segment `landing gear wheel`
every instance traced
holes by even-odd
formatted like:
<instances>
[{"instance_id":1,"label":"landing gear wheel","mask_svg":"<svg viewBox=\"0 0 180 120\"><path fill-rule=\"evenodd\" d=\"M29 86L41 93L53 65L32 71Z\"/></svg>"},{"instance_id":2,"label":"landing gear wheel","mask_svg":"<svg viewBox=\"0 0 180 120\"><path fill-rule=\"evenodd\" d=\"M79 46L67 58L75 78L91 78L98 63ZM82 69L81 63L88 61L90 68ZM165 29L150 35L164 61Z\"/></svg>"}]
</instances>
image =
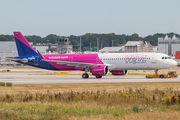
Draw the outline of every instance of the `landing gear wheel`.
<instances>
[{"instance_id":1,"label":"landing gear wheel","mask_svg":"<svg viewBox=\"0 0 180 120\"><path fill-rule=\"evenodd\" d=\"M164 75L161 75L158 77L163 78L164 78Z\"/></svg>"},{"instance_id":2,"label":"landing gear wheel","mask_svg":"<svg viewBox=\"0 0 180 120\"><path fill-rule=\"evenodd\" d=\"M86 73L85 72L82 76L83 79L88 78L89 78L89 75Z\"/></svg>"},{"instance_id":3,"label":"landing gear wheel","mask_svg":"<svg viewBox=\"0 0 180 120\"><path fill-rule=\"evenodd\" d=\"M102 76L96 76L96 78L102 78Z\"/></svg>"}]
</instances>

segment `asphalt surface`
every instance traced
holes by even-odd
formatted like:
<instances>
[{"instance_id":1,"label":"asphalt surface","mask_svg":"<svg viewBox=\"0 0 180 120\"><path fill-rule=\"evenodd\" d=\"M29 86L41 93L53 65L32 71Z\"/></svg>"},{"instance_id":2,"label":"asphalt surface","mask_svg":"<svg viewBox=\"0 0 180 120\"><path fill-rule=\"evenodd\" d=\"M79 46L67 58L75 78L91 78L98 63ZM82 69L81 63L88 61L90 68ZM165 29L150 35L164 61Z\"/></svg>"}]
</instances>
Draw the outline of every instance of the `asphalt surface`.
<instances>
[{"instance_id":1,"label":"asphalt surface","mask_svg":"<svg viewBox=\"0 0 180 120\"><path fill-rule=\"evenodd\" d=\"M100 79L96 79L95 76L91 76L87 79L82 79L82 76L80 75L41 75L42 73L35 70L34 72L30 71L22 70L27 72L23 73L19 72L16 73L2 72L0 74L0 82L12 82L15 84L31 84L48 83L110 83L127 82L180 82L180 77L176 78L170 78L162 79L158 78L148 79L144 77L146 76L104 76ZM47 72L46 70L45 72Z\"/></svg>"}]
</instances>

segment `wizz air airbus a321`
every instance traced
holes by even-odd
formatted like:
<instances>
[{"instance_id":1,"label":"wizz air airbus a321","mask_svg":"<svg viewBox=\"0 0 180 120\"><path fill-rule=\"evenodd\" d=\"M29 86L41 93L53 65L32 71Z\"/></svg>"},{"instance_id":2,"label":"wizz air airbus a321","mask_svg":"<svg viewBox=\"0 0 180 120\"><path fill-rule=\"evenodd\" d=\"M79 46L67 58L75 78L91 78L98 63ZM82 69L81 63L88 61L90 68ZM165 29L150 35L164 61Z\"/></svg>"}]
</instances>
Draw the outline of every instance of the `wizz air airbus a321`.
<instances>
[{"instance_id":1,"label":"wizz air airbus a321","mask_svg":"<svg viewBox=\"0 0 180 120\"><path fill-rule=\"evenodd\" d=\"M173 67L177 65L176 61L171 59L168 55L160 53L108 53L86 54L57 54L41 55L41 54L37 49L37 53L26 39L21 33L22 32L14 32L14 35L19 57L9 58L10 59L17 62L40 68L53 70L72 71L76 70L85 71L85 72L82 76L82 78L88 78L89 76L86 72L91 72L96 78L100 78L107 75L109 71L114 75L126 75L129 69L130 70L155 70L169 68Z\"/></svg>"}]
</instances>

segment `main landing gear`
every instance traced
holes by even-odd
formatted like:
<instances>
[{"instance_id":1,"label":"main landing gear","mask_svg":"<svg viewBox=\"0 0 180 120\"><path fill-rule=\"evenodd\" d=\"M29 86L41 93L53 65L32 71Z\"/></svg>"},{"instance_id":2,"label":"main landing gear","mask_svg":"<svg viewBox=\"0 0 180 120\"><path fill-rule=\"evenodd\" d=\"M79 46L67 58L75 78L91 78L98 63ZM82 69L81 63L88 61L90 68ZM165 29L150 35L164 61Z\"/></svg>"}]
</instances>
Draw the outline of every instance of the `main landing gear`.
<instances>
[{"instance_id":1,"label":"main landing gear","mask_svg":"<svg viewBox=\"0 0 180 120\"><path fill-rule=\"evenodd\" d=\"M88 66L86 69L85 67L85 72L82 76L83 79L89 78L89 75L87 73L89 70Z\"/></svg>"},{"instance_id":2,"label":"main landing gear","mask_svg":"<svg viewBox=\"0 0 180 120\"><path fill-rule=\"evenodd\" d=\"M89 75L86 73L85 72L82 76L83 79L88 78L89 78Z\"/></svg>"},{"instance_id":3,"label":"main landing gear","mask_svg":"<svg viewBox=\"0 0 180 120\"><path fill-rule=\"evenodd\" d=\"M96 76L96 78L102 78L102 76Z\"/></svg>"},{"instance_id":4,"label":"main landing gear","mask_svg":"<svg viewBox=\"0 0 180 120\"><path fill-rule=\"evenodd\" d=\"M89 75L87 73L89 70L89 68L85 68L85 72L86 73L82 74L82 78L85 79L89 78ZM101 76L96 76L97 79L98 77L98 79L103 77Z\"/></svg>"},{"instance_id":5,"label":"main landing gear","mask_svg":"<svg viewBox=\"0 0 180 120\"><path fill-rule=\"evenodd\" d=\"M89 78L89 75L86 73L85 72L82 76L83 79ZM101 76L96 76L97 79L98 77L98 79L103 77Z\"/></svg>"}]
</instances>

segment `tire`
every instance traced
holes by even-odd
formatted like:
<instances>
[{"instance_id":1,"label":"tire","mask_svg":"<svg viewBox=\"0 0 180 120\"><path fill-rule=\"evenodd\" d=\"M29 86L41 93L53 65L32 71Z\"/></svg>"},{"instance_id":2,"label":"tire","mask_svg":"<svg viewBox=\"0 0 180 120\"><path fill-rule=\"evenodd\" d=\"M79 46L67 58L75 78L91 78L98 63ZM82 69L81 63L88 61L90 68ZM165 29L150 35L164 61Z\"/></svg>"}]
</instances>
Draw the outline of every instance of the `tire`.
<instances>
[{"instance_id":1,"label":"tire","mask_svg":"<svg viewBox=\"0 0 180 120\"><path fill-rule=\"evenodd\" d=\"M158 76L162 79L163 77L164 79L164 75L163 75Z\"/></svg>"},{"instance_id":2,"label":"tire","mask_svg":"<svg viewBox=\"0 0 180 120\"><path fill-rule=\"evenodd\" d=\"M96 78L102 78L102 76L96 76Z\"/></svg>"},{"instance_id":3,"label":"tire","mask_svg":"<svg viewBox=\"0 0 180 120\"><path fill-rule=\"evenodd\" d=\"M89 77L89 75L85 73L82 75L83 80L84 79L90 78Z\"/></svg>"}]
</instances>

